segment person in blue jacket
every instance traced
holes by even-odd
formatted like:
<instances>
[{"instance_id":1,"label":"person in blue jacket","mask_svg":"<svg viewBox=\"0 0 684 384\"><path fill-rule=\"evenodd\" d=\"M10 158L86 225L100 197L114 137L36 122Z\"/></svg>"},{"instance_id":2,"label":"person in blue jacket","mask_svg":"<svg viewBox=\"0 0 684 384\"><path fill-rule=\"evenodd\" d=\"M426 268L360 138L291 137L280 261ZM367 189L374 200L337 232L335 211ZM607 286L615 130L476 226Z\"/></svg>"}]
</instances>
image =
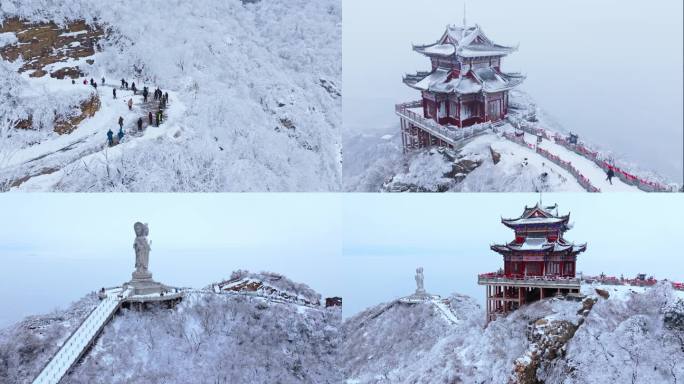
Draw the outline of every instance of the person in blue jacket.
<instances>
[{"instance_id":1,"label":"person in blue jacket","mask_svg":"<svg viewBox=\"0 0 684 384\"><path fill-rule=\"evenodd\" d=\"M124 138L124 134L121 127L118 133L117 132L117 136L120 144L120 141L121 143L123 136Z\"/></svg>"},{"instance_id":2,"label":"person in blue jacket","mask_svg":"<svg viewBox=\"0 0 684 384\"><path fill-rule=\"evenodd\" d=\"M110 147L113 145L113 133L111 129L109 129L107 133L108 143Z\"/></svg>"}]
</instances>

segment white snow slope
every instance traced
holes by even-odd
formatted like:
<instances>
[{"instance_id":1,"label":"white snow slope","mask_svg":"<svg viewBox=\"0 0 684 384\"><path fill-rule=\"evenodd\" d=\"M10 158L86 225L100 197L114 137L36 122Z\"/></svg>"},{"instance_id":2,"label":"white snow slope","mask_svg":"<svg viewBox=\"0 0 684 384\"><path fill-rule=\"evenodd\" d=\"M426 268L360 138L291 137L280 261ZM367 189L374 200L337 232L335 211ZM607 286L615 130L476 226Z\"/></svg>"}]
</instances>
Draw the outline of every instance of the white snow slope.
<instances>
[{"instance_id":1,"label":"white snow slope","mask_svg":"<svg viewBox=\"0 0 684 384\"><path fill-rule=\"evenodd\" d=\"M304 306L294 303L247 295L220 293L205 289L187 292L182 301L174 308L150 308L144 311L122 309L104 328L94 346L63 380L62 383L200 383L339 383L342 379L337 363L340 338L341 310ZM92 294L87 301L77 304L71 309L48 316L35 316L0 331L0 383L30 383L43 365L87 314L98 302ZM283 284L303 286L292 282L283 277ZM251 274L256 279L260 274Z\"/></svg>"},{"instance_id":2,"label":"white snow slope","mask_svg":"<svg viewBox=\"0 0 684 384\"><path fill-rule=\"evenodd\" d=\"M3 0L0 9L0 20L16 16L32 21L54 21L58 23L81 19L104 26L108 32L92 65L80 65L88 78L106 78L109 85L123 78L170 92L170 117L165 128L114 150L103 148L93 152L80 143L69 154L84 151L83 157L60 153L59 172L36 176L18 189L78 191L328 191L341 189L341 146L339 132L341 121L341 5L339 0L310 1L306 0L220 1L208 0L199 2L154 0L134 4L123 0L100 2L77 0L66 3L58 0ZM2 128L0 172L31 156L35 142L55 150L79 137L92 134L103 144L108 128L115 128L118 116L127 112L111 101L111 89L102 89L103 108L92 118L88 119L73 134L60 137L51 132L13 132ZM62 111L64 107L54 81L12 76L19 64L2 63L3 83L14 84L17 93L0 93L0 123L12 118L12 111L21 103L39 103L34 110ZM52 96L35 99L24 97L27 92L36 92ZM12 42L11 36L2 40Z\"/></svg>"},{"instance_id":3,"label":"white snow slope","mask_svg":"<svg viewBox=\"0 0 684 384\"><path fill-rule=\"evenodd\" d=\"M344 334L340 357L347 383L431 383L493 383L601 384L618 383L675 383L684 381L684 304L682 292L675 292L669 283L662 283L640 293L613 294L607 299L599 297L591 286L582 290L597 302L586 312L583 302L552 298L530 304L504 318L497 319L484 328L484 312L472 299L458 295L452 295L450 307L459 321L454 323L448 321L429 303L411 305L398 303L381 305L367 310L345 321L343 325ZM565 323L573 331L564 338L552 338ZM556 351L540 342L547 335L551 341L561 341ZM522 369L534 361L539 365L528 371ZM531 372L530 376L515 376L518 372Z\"/></svg>"}]
</instances>

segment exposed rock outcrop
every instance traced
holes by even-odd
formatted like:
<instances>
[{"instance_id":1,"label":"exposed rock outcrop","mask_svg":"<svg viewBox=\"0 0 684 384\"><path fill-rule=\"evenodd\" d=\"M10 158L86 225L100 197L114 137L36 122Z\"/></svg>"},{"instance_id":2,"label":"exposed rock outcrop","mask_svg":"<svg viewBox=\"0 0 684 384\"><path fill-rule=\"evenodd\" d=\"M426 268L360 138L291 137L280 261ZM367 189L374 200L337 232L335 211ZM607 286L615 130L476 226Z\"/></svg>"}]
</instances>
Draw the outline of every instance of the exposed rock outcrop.
<instances>
[{"instance_id":1,"label":"exposed rock outcrop","mask_svg":"<svg viewBox=\"0 0 684 384\"><path fill-rule=\"evenodd\" d=\"M99 42L105 35L105 31L101 26L88 24L82 20L77 20L61 26L53 22L41 23L34 23L16 18L4 20L0 28L0 33L14 33L17 41L0 48L0 57L5 60L14 61L21 57L24 63L18 71L23 72L31 71L30 76L35 77L41 77L48 74L48 66L60 62L92 56L96 52ZM77 78L83 75L81 69L77 66L59 68L49 74L53 77L61 79L65 77Z\"/></svg>"}]
</instances>

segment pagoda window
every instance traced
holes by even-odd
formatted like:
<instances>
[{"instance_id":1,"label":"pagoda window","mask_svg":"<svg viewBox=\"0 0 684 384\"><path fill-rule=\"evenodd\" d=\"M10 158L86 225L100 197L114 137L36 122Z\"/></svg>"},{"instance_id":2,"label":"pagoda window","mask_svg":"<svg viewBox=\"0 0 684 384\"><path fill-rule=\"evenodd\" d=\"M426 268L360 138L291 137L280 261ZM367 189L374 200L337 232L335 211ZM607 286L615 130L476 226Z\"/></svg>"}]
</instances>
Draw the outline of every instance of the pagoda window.
<instances>
[{"instance_id":1,"label":"pagoda window","mask_svg":"<svg viewBox=\"0 0 684 384\"><path fill-rule=\"evenodd\" d=\"M435 116L435 106L434 102L430 101L427 102L426 114L425 118L434 118Z\"/></svg>"},{"instance_id":2,"label":"pagoda window","mask_svg":"<svg viewBox=\"0 0 684 384\"><path fill-rule=\"evenodd\" d=\"M449 103L450 103L449 110L449 115L454 118L458 118L458 102L454 100L450 100Z\"/></svg>"},{"instance_id":3,"label":"pagoda window","mask_svg":"<svg viewBox=\"0 0 684 384\"><path fill-rule=\"evenodd\" d=\"M476 116L476 106L471 103L463 103L460 115L461 120L464 120L474 116Z\"/></svg>"},{"instance_id":4,"label":"pagoda window","mask_svg":"<svg viewBox=\"0 0 684 384\"><path fill-rule=\"evenodd\" d=\"M446 102L444 101L440 101L439 104L439 111L438 118L441 118L446 117L447 113L446 112Z\"/></svg>"},{"instance_id":5,"label":"pagoda window","mask_svg":"<svg viewBox=\"0 0 684 384\"><path fill-rule=\"evenodd\" d=\"M575 272L574 271L574 263L570 262L567 262L565 266L565 274L574 276Z\"/></svg>"},{"instance_id":6,"label":"pagoda window","mask_svg":"<svg viewBox=\"0 0 684 384\"><path fill-rule=\"evenodd\" d=\"M529 276L538 276L542 274L542 262L527 262L525 265L525 274Z\"/></svg>"},{"instance_id":7,"label":"pagoda window","mask_svg":"<svg viewBox=\"0 0 684 384\"><path fill-rule=\"evenodd\" d=\"M560 263L558 262L548 262L546 266L546 274L549 275L556 275L560 274Z\"/></svg>"},{"instance_id":8,"label":"pagoda window","mask_svg":"<svg viewBox=\"0 0 684 384\"><path fill-rule=\"evenodd\" d=\"M488 103L488 107L489 111L488 112L488 116L494 117L498 117L501 116L501 104L499 100L493 100Z\"/></svg>"}]
</instances>

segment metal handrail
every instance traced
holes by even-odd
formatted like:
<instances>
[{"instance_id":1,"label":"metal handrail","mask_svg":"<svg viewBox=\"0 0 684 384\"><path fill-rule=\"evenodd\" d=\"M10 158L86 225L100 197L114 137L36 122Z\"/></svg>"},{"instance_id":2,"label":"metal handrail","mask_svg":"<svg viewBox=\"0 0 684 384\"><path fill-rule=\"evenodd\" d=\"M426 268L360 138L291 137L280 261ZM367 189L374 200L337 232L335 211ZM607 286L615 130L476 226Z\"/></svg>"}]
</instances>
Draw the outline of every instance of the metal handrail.
<instances>
[{"instance_id":1,"label":"metal handrail","mask_svg":"<svg viewBox=\"0 0 684 384\"><path fill-rule=\"evenodd\" d=\"M491 123L478 124L458 129L452 129L417 114L409 109L418 107L422 105L420 101L414 101L395 105L395 113L399 116L403 118L443 140L448 142L453 145L455 142L475 136L475 135L492 128Z\"/></svg>"}]
</instances>

